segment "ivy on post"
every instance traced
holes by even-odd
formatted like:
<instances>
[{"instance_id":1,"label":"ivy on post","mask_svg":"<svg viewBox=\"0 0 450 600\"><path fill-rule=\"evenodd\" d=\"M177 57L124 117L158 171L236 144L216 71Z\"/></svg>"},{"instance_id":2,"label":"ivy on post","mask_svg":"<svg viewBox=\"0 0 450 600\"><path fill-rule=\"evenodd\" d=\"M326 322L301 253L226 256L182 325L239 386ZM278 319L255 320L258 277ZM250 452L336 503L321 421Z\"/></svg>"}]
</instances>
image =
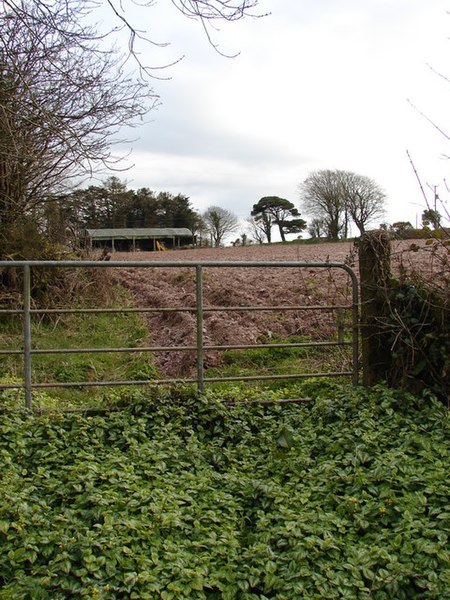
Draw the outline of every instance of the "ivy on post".
<instances>
[{"instance_id":1,"label":"ivy on post","mask_svg":"<svg viewBox=\"0 0 450 600\"><path fill-rule=\"evenodd\" d=\"M388 296L387 292L390 276L390 240L388 234L383 231L372 231L362 235L358 243L361 296L361 322L360 326L361 336L363 379L363 385L370 386L381 380L389 380L391 368L391 354L387 331L385 325L388 312Z\"/></svg>"}]
</instances>

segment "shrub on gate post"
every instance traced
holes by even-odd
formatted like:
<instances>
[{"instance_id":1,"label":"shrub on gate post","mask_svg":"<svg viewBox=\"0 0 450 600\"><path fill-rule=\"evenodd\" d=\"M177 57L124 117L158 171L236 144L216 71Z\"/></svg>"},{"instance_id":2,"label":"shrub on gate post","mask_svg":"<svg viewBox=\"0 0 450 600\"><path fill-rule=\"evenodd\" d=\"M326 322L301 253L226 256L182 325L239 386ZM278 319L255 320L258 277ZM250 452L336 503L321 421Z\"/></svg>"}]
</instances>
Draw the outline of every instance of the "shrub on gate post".
<instances>
[{"instance_id":1,"label":"shrub on gate post","mask_svg":"<svg viewBox=\"0 0 450 600\"><path fill-rule=\"evenodd\" d=\"M386 381L392 386L407 389L414 393L420 393L427 390L450 406L450 296L448 292L450 280L448 276L450 245L447 241L422 245L412 244L405 252L429 253L431 261L437 264L442 269L432 270L431 274L421 273L413 262L408 269L402 264L399 277L392 277L390 267L390 240L388 232L375 231L364 234L358 242L361 297L361 320L360 324L363 374L362 380L364 385L370 386L379 381Z\"/></svg>"}]
</instances>

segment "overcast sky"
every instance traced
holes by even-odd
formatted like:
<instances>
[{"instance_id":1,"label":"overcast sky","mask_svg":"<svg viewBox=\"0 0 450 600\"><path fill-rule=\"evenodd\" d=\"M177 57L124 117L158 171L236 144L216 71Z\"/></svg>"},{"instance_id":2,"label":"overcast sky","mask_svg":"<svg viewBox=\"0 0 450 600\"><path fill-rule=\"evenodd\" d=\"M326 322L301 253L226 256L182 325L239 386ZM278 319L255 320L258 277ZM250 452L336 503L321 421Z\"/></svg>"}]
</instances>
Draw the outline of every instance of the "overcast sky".
<instances>
[{"instance_id":1,"label":"overcast sky","mask_svg":"<svg viewBox=\"0 0 450 600\"><path fill-rule=\"evenodd\" d=\"M139 12L139 25L156 41L172 43L162 50L149 45L141 47L143 61L149 64L161 64L185 56L179 63L161 74L172 77L169 81L154 81L154 88L161 98L161 106L150 114L149 121L136 129L131 160L135 166L123 176L132 188L148 187L154 190L187 194L198 211L217 204L245 219L261 196L274 195L285 197L301 207L297 188L312 169L346 169L376 179L388 196L386 221L410 220L414 226L425 204L405 150L410 152L424 184L439 185L438 192L445 197L444 182L450 164L442 155L450 152L450 143L408 103L408 99L441 127L450 133L449 99L450 84L429 68L450 77L448 60L450 21L445 0L262 0L259 12L272 12L268 17L220 25L213 37L223 53L241 53L235 59L224 58L210 46L199 24L181 17L168 1Z\"/></svg>"}]
</instances>

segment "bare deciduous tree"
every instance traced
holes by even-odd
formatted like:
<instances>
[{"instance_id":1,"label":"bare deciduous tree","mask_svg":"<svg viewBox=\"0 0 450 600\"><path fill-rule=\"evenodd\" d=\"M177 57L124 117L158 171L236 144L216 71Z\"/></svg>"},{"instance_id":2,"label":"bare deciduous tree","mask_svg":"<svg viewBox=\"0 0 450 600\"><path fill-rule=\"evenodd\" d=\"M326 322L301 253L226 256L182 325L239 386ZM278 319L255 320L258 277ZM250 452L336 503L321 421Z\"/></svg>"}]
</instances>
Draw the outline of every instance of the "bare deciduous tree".
<instances>
[{"instance_id":1,"label":"bare deciduous tree","mask_svg":"<svg viewBox=\"0 0 450 600\"><path fill-rule=\"evenodd\" d=\"M309 235L313 238L321 238L326 236L326 227L323 219L317 218L313 218L310 222L308 226L308 231Z\"/></svg>"},{"instance_id":2,"label":"bare deciduous tree","mask_svg":"<svg viewBox=\"0 0 450 600\"><path fill-rule=\"evenodd\" d=\"M266 241L267 237L267 232L268 230L265 226L263 218L263 215L258 215L258 218L250 216L247 220L248 226L249 231L251 236L257 243L262 244ZM269 230L271 230L271 226Z\"/></svg>"},{"instance_id":3,"label":"bare deciduous tree","mask_svg":"<svg viewBox=\"0 0 450 600\"><path fill-rule=\"evenodd\" d=\"M120 59L112 52L99 49L93 29L80 26L76 21L77 14L63 11L53 16L51 23L23 14L19 17L13 12L0 12L2 35L0 41L0 224L13 223L20 217L24 217L39 204L58 191L75 177L90 173L100 165L113 167L117 160L112 154L111 147L121 126L131 125L151 108L156 99L145 82L127 77L119 67Z\"/></svg>"},{"instance_id":4,"label":"bare deciduous tree","mask_svg":"<svg viewBox=\"0 0 450 600\"><path fill-rule=\"evenodd\" d=\"M342 232L346 238L349 219L353 221L362 235L369 223L384 214L385 194L380 187L373 179L347 171L339 170L320 170L311 173L300 186L301 199L305 212L314 217L314 221L323 223L327 231L327 238L337 240Z\"/></svg>"},{"instance_id":5,"label":"bare deciduous tree","mask_svg":"<svg viewBox=\"0 0 450 600\"><path fill-rule=\"evenodd\" d=\"M333 240L337 240L344 226L344 222L345 208L340 179L339 172L334 170L320 170L311 173L300 186L301 200L304 212L317 219L321 219L325 224L327 231L327 237Z\"/></svg>"},{"instance_id":6,"label":"bare deciduous tree","mask_svg":"<svg viewBox=\"0 0 450 600\"><path fill-rule=\"evenodd\" d=\"M238 227L238 219L232 212L217 206L210 206L204 213L202 217L208 232L211 236L213 245L218 248L223 242L226 236L236 231Z\"/></svg>"},{"instance_id":7,"label":"bare deciduous tree","mask_svg":"<svg viewBox=\"0 0 450 600\"><path fill-rule=\"evenodd\" d=\"M377 183L371 178L342 170L341 175L341 184L343 188L345 206L348 214L358 228L361 235L365 232L366 226L374 220L384 215L384 208L386 197L385 193Z\"/></svg>"}]
</instances>

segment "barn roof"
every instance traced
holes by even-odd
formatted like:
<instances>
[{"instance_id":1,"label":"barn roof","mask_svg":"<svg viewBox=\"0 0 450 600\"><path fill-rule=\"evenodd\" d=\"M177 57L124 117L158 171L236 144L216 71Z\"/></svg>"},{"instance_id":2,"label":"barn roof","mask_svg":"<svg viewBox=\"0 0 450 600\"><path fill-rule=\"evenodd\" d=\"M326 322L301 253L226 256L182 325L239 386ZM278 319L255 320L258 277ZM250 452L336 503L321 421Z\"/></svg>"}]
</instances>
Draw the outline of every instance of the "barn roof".
<instances>
[{"instance_id":1,"label":"barn roof","mask_svg":"<svg viewBox=\"0 0 450 600\"><path fill-rule=\"evenodd\" d=\"M104 228L100 229L86 229L87 235L92 239L143 239L156 238L179 237L192 237L192 232L186 228Z\"/></svg>"}]
</instances>

